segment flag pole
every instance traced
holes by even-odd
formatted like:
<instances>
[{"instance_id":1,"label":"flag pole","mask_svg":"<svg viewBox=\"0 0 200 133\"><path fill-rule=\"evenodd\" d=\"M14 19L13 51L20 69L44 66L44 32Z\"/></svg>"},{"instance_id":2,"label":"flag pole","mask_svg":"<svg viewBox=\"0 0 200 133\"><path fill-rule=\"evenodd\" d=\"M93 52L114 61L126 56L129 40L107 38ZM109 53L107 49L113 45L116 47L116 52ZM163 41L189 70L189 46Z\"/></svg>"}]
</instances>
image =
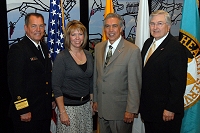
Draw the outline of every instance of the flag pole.
<instances>
[{"instance_id":1,"label":"flag pole","mask_svg":"<svg viewBox=\"0 0 200 133\"><path fill-rule=\"evenodd\" d=\"M64 34L65 34L65 30L63 29L65 29L64 20L64 13L63 2L64 1L60 0L60 4L62 16L62 29Z\"/></svg>"}]
</instances>

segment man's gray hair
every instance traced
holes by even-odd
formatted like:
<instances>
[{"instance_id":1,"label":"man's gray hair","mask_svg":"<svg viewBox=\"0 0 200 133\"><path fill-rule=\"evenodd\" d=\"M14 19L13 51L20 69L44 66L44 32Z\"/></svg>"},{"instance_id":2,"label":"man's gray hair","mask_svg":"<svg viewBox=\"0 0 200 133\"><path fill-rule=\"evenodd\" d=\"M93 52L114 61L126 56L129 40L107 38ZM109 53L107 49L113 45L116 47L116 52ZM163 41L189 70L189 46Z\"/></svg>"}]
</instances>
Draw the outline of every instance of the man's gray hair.
<instances>
[{"instance_id":1,"label":"man's gray hair","mask_svg":"<svg viewBox=\"0 0 200 133\"><path fill-rule=\"evenodd\" d=\"M149 18L149 23L150 23L153 17L159 15L164 15L165 17L166 22L170 27L171 25L171 18L168 12L167 12L163 10L158 10L156 11L151 13L150 17Z\"/></svg>"},{"instance_id":2,"label":"man's gray hair","mask_svg":"<svg viewBox=\"0 0 200 133\"><path fill-rule=\"evenodd\" d=\"M122 29L124 25L123 22L124 22L122 18L119 14L114 13L111 13L107 14L107 15L104 20L103 22L104 28L105 26L105 21L110 18L118 18L119 20L119 24L121 28L122 26Z\"/></svg>"}]
</instances>

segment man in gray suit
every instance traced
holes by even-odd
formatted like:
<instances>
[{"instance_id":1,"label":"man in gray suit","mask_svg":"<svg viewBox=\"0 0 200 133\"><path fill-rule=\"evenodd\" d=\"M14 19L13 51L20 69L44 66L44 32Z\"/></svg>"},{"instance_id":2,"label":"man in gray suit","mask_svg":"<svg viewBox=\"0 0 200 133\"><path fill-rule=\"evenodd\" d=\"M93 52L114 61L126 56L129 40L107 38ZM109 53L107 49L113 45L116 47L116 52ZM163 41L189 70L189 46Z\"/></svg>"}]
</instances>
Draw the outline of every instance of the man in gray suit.
<instances>
[{"instance_id":1,"label":"man in gray suit","mask_svg":"<svg viewBox=\"0 0 200 133\"><path fill-rule=\"evenodd\" d=\"M141 54L139 49L136 45L131 43L127 41L122 38L121 34L123 27L123 20L120 15L113 13L109 13L106 17L104 21L104 30L108 40L104 41L100 43L95 46L95 53L94 76L94 102L93 107L94 111L98 111L100 130L101 133L132 133L132 126L134 118L134 114L138 113L140 95L141 87L141 71L142 67ZM112 55L110 58L110 54Z\"/></svg>"}]
</instances>

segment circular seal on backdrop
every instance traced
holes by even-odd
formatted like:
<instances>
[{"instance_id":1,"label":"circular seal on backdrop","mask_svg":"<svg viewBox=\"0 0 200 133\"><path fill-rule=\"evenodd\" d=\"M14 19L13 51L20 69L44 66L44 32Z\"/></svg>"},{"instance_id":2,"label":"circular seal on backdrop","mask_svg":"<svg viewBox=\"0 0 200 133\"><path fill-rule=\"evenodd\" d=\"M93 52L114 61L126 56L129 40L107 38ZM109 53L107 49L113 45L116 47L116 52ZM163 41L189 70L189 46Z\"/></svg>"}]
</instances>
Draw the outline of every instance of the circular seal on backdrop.
<instances>
[{"instance_id":1,"label":"circular seal on backdrop","mask_svg":"<svg viewBox=\"0 0 200 133\"><path fill-rule=\"evenodd\" d=\"M197 56L192 59L188 58L188 62L187 75L187 83L185 92L184 97L184 105L185 109L186 109L192 106L197 102L200 97L199 98L200 94L200 55Z\"/></svg>"}]
</instances>

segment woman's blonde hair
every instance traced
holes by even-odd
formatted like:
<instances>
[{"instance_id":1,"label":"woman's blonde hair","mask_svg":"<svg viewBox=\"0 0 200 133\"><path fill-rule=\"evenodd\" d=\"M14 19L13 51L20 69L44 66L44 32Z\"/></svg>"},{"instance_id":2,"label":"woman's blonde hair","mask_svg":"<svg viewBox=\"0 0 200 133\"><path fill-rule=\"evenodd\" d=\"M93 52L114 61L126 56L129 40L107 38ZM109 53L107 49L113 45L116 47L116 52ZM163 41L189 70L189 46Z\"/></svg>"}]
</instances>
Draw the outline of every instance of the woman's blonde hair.
<instances>
[{"instance_id":1,"label":"woman's blonde hair","mask_svg":"<svg viewBox=\"0 0 200 133\"><path fill-rule=\"evenodd\" d=\"M70 42L70 36L71 32L75 31L76 30L83 32L84 36L83 44L80 46L84 49L85 48L87 41L87 39L88 37L86 28L80 21L76 20L71 20L73 21L69 21L64 31L64 42L65 48L69 49L70 50L71 43Z\"/></svg>"}]
</instances>

